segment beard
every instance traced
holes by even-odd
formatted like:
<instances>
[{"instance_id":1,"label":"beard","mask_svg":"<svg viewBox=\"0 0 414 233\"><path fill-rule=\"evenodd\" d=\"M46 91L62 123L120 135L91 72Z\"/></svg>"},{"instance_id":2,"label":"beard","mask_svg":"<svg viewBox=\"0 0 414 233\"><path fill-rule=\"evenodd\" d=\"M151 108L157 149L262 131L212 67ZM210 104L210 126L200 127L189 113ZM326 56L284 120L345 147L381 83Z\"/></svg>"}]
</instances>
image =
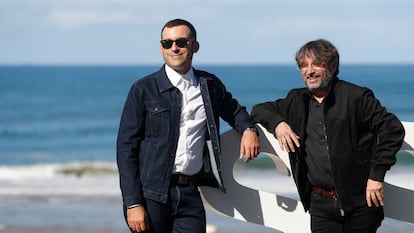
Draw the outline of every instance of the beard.
<instances>
[{"instance_id":1,"label":"beard","mask_svg":"<svg viewBox=\"0 0 414 233\"><path fill-rule=\"evenodd\" d=\"M320 82L319 85L315 86L311 86L309 85L305 82L306 85L308 89L311 93L317 93L319 92L328 90L333 76L332 75L331 73L326 71L327 72L319 72L321 73L315 72L310 74L306 77L307 79L314 78L320 78Z\"/></svg>"}]
</instances>

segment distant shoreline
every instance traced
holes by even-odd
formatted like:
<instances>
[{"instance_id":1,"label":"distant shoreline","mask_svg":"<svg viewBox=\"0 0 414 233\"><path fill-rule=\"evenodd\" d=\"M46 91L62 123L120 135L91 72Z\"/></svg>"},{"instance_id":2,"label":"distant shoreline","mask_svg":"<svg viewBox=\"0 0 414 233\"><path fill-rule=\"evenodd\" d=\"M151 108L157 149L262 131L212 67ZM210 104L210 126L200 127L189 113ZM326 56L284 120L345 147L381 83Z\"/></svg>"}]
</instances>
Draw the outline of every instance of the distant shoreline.
<instances>
[{"instance_id":1,"label":"distant shoreline","mask_svg":"<svg viewBox=\"0 0 414 233\"><path fill-rule=\"evenodd\" d=\"M66 63L55 63L57 64L49 63L36 63L8 64L6 63L0 64L0 68L9 67L44 67L48 68L55 67L77 67L75 68L84 67L102 68L107 67L150 67L158 69L164 64L160 62L161 63L155 64L138 64L119 63L121 64L111 63L106 64L104 63L90 63L86 64ZM268 67L276 67L297 66L294 62L290 63L221 63L217 64L211 63L195 63L193 67L256 67L261 67L259 66ZM350 63L342 63L341 66L367 67L378 66L414 66L414 63L402 63L401 62L391 63L393 62L385 63L366 62L362 63Z\"/></svg>"}]
</instances>

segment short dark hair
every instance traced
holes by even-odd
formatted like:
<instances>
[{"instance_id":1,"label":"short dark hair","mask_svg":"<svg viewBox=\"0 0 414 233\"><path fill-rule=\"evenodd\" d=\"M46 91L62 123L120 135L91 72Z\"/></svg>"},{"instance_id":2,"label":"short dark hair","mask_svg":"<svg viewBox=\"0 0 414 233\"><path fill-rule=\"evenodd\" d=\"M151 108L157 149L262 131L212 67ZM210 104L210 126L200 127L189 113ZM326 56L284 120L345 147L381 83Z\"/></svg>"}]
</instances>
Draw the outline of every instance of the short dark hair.
<instances>
[{"instance_id":1,"label":"short dark hair","mask_svg":"<svg viewBox=\"0 0 414 233\"><path fill-rule=\"evenodd\" d=\"M162 38L162 32L163 32L165 28L169 28L177 26L183 25L187 26L190 30L190 34L189 36L191 40L197 41L196 34L196 30L194 26L189 22L185 20L181 19L175 19L168 21L163 27L161 31L161 40Z\"/></svg>"},{"instance_id":2,"label":"short dark hair","mask_svg":"<svg viewBox=\"0 0 414 233\"><path fill-rule=\"evenodd\" d=\"M327 40L323 39L319 39L317 40L311 41L302 46L297 52L295 58L297 65L300 66L300 63L304 60L306 56L310 56L314 58L319 64L323 64L329 69L335 65L336 69L334 72L334 76L338 75L339 71L339 54L336 48L332 43Z\"/></svg>"}]
</instances>

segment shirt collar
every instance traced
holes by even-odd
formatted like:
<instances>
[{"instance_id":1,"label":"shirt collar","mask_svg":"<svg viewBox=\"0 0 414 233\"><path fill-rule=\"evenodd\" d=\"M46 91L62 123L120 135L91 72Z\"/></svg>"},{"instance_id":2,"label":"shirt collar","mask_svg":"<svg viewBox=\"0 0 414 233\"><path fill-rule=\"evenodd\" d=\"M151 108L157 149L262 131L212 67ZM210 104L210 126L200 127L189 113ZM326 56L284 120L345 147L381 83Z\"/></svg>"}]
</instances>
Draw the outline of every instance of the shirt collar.
<instances>
[{"instance_id":1,"label":"shirt collar","mask_svg":"<svg viewBox=\"0 0 414 233\"><path fill-rule=\"evenodd\" d=\"M185 76L184 78L189 79L190 82L195 86L197 86L198 83L194 73L193 68L192 68L185 74L184 75L180 74L166 64L165 66L165 70L168 78L173 85L177 87L182 77Z\"/></svg>"}]
</instances>

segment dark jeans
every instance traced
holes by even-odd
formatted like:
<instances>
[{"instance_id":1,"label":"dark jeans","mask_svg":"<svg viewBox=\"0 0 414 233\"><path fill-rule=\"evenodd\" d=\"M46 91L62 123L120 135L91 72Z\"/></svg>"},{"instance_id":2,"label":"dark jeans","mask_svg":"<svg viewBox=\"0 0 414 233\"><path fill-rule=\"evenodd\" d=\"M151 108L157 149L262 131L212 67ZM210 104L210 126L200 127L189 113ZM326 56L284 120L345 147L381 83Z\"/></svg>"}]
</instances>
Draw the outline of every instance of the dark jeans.
<instances>
[{"instance_id":1,"label":"dark jeans","mask_svg":"<svg viewBox=\"0 0 414 233\"><path fill-rule=\"evenodd\" d=\"M312 193L310 210L309 211L311 215L311 229L313 233L375 233L384 218L383 207L369 207L366 205L356 208L342 216L339 201L337 198L329 197L324 197L319 194Z\"/></svg>"},{"instance_id":2,"label":"dark jeans","mask_svg":"<svg viewBox=\"0 0 414 233\"><path fill-rule=\"evenodd\" d=\"M205 211L197 186L171 186L169 192L169 201L165 204L146 199L146 209L149 216L150 224L150 229L146 233L206 233L206 220Z\"/></svg>"}]
</instances>

